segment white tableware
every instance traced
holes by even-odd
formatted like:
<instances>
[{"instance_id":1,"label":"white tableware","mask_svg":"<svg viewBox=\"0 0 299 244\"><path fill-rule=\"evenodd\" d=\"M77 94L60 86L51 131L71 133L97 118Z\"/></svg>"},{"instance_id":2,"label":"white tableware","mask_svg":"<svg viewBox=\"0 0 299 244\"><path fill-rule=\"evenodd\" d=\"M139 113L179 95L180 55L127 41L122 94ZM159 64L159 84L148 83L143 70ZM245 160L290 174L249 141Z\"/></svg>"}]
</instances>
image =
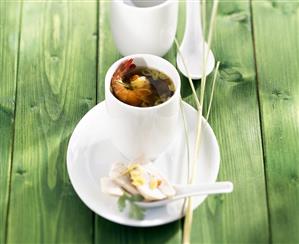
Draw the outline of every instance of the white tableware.
<instances>
[{"instance_id":1,"label":"white tableware","mask_svg":"<svg viewBox=\"0 0 299 244\"><path fill-rule=\"evenodd\" d=\"M128 159L133 160L137 158L141 158L154 159L163 151L167 148L176 135L179 111L180 93L180 78L178 73L174 66L166 60L157 56L146 54L137 54L122 58L114 63L109 69L105 78L105 95L107 110L109 115L110 135L114 144ZM175 91L172 97L165 102L159 105L151 107L144 107L144 108L127 105L116 98L112 93L110 87L111 79L115 71L121 63L131 58L134 58L134 63L138 66L147 66L162 71L170 77L174 83L175 87Z\"/></svg>"},{"instance_id":2,"label":"white tableware","mask_svg":"<svg viewBox=\"0 0 299 244\"><path fill-rule=\"evenodd\" d=\"M105 102L102 102L89 111L81 120L76 127L69 142L67 153L67 169L72 184L75 190L83 202L96 213L109 220L120 224L143 227L160 225L168 223L181 218L184 214L182 210L184 200L177 201L160 208L150 209L146 211L144 221L130 219L127 212L119 212L117 204L117 198L103 193L102 194L100 182L102 177L107 177L112 164L120 161L127 162L125 157L114 147L109 138L111 131L110 125L107 122L107 114ZM160 155L153 164L174 184L187 184L188 163L188 159L186 147L186 137L181 115L179 118L179 134L167 150ZM202 126L202 144L199 158L197 162L197 176L194 184L212 183L216 181L220 161L219 148L214 134L208 123L204 120ZM183 108L189 133L188 136L190 149L194 148L194 143L197 124L197 111L188 104L183 103ZM193 208L195 208L203 202L206 196L193 197ZM192 155L192 149L189 154Z\"/></svg>"},{"instance_id":3,"label":"white tableware","mask_svg":"<svg viewBox=\"0 0 299 244\"><path fill-rule=\"evenodd\" d=\"M179 199L190 197L201 195L211 195L227 193L231 193L233 190L233 184L230 182L217 182L213 183L209 183L197 185L180 185L174 186L175 190L176 190L176 194L174 197L158 201L144 202L146 201L140 202L136 202L137 205L144 208L154 208L163 206L168 204L174 201L181 200Z\"/></svg>"},{"instance_id":4,"label":"white tableware","mask_svg":"<svg viewBox=\"0 0 299 244\"><path fill-rule=\"evenodd\" d=\"M174 0L111 0L110 7L110 23L111 29L116 46L123 56L139 53L145 53L163 56L171 48L175 35L177 26L178 6L178 1Z\"/></svg>"},{"instance_id":5,"label":"white tableware","mask_svg":"<svg viewBox=\"0 0 299 244\"><path fill-rule=\"evenodd\" d=\"M208 54L208 56L205 73L207 75L212 72L215 64L215 60L212 51L208 49L208 45L204 41L202 30L201 22L200 5L200 0L186 0L186 25L183 40L180 47L180 51L185 61L187 67L187 71L179 53L177 55L177 64L179 69L184 76L188 77L188 71L191 79L200 79L203 77L203 73L204 61L203 56Z\"/></svg>"}]
</instances>

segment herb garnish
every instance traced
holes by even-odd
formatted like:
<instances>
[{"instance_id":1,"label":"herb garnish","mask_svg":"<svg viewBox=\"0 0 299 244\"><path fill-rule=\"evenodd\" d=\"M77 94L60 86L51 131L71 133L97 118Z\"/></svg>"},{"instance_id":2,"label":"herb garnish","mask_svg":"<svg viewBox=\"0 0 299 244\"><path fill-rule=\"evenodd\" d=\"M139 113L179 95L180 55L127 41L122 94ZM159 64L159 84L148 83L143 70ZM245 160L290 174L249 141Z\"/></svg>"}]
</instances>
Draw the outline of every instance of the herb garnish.
<instances>
[{"instance_id":1,"label":"herb garnish","mask_svg":"<svg viewBox=\"0 0 299 244\"><path fill-rule=\"evenodd\" d=\"M129 205L129 217L133 219L142 220L144 219L145 209L139 206L134 202L137 202L142 201L144 198L140 195L131 195L127 193L125 193L120 197L119 198L117 204L118 204L118 208L120 212L123 212L126 206L126 203L130 204Z\"/></svg>"}]
</instances>

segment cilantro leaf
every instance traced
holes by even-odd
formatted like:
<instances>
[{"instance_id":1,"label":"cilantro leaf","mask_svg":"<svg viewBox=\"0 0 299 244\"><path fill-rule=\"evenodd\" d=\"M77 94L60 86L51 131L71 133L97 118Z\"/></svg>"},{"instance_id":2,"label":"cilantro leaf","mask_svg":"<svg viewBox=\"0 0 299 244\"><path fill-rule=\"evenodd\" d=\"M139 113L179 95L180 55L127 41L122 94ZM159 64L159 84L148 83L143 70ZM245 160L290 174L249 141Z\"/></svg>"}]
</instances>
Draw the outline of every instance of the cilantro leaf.
<instances>
[{"instance_id":1,"label":"cilantro leaf","mask_svg":"<svg viewBox=\"0 0 299 244\"><path fill-rule=\"evenodd\" d=\"M144 215L145 209L142 208L135 204L136 203L131 202L130 208L129 211L129 217L133 219L142 220L144 219Z\"/></svg>"},{"instance_id":2,"label":"cilantro leaf","mask_svg":"<svg viewBox=\"0 0 299 244\"><path fill-rule=\"evenodd\" d=\"M122 212L123 212L126 207L126 203L130 204L129 205L129 217L133 219L141 220L144 219L145 209L135 204L135 202L142 201L144 198L140 195L130 195L126 193L125 193L121 196L120 196L117 202L119 211Z\"/></svg>"},{"instance_id":3,"label":"cilantro leaf","mask_svg":"<svg viewBox=\"0 0 299 244\"><path fill-rule=\"evenodd\" d=\"M119 211L122 212L124 211L126 204L127 197L124 193L122 196L120 196L117 202Z\"/></svg>"}]
</instances>

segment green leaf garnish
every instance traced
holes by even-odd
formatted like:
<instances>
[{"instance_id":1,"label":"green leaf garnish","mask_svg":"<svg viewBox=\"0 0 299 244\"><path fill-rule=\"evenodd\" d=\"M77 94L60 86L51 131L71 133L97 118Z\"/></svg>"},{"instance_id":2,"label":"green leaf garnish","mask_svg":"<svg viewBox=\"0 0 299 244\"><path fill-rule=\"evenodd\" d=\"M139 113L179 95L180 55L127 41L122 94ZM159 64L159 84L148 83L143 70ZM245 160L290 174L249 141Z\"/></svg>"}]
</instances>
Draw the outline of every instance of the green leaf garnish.
<instances>
[{"instance_id":1,"label":"green leaf garnish","mask_svg":"<svg viewBox=\"0 0 299 244\"><path fill-rule=\"evenodd\" d=\"M123 195L119 197L118 202L117 201L119 211L122 212L124 211L126 204L126 196L124 193Z\"/></svg>"},{"instance_id":2,"label":"green leaf garnish","mask_svg":"<svg viewBox=\"0 0 299 244\"><path fill-rule=\"evenodd\" d=\"M123 212L126 206L126 203L128 203L129 207L129 217L133 219L141 220L144 219L145 211L145 209L137 205L135 202L142 201L144 198L140 195L131 195L127 193L125 193L121 196L120 196L117 202L119 211L122 212Z\"/></svg>"},{"instance_id":3,"label":"green leaf garnish","mask_svg":"<svg viewBox=\"0 0 299 244\"><path fill-rule=\"evenodd\" d=\"M132 202L131 201L129 212L129 217L133 219L142 220L144 219L144 215L145 209L140 207L134 203Z\"/></svg>"}]
</instances>

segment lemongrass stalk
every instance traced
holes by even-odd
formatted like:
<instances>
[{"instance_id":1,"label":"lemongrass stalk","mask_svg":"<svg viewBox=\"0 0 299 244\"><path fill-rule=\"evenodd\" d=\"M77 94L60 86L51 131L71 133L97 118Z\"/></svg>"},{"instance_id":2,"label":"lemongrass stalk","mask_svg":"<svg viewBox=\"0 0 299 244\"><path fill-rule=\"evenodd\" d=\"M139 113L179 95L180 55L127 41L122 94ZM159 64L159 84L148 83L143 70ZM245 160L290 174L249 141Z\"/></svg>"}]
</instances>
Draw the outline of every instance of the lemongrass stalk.
<instances>
[{"instance_id":1,"label":"lemongrass stalk","mask_svg":"<svg viewBox=\"0 0 299 244\"><path fill-rule=\"evenodd\" d=\"M192 200L191 198L187 198L184 203L183 208L184 211L185 209L185 220L183 234L183 243L185 244L189 244L190 242L190 237L192 221L193 216L192 211ZM181 52L180 53L180 48L178 43L176 39L175 40L175 41L178 51L187 74L189 83L192 90L193 94L196 104L198 112L198 115L200 115L200 119L201 121L202 107L199 102L199 99L195 90L193 82L191 78L184 58ZM193 173L194 165L190 165L190 158L188 161L188 184L190 184L192 179L194 177ZM198 132L198 127L197 129L197 134ZM192 174L189 173L192 172ZM197 147L196 145L195 148Z\"/></svg>"},{"instance_id":2,"label":"lemongrass stalk","mask_svg":"<svg viewBox=\"0 0 299 244\"><path fill-rule=\"evenodd\" d=\"M212 11L210 20L209 33L208 31L207 49L208 51L205 55L205 47L204 50L204 56L203 75L200 92L201 92L200 99L200 104L203 104L205 87L206 81L206 65L208 60L210 47L211 47L211 43L213 35L213 32L215 24L216 16L218 8L219 0L214 0L213 3ZM205 0L202 1L205 2Z\"/></svg>"},{"instance_id":3,"label":"lemongrass stalk","mask_svg":"<svg viewBox=\"0 0 299 244\"><path fill-rule=\"evenodd\" d=\"M189 131L186 118L183 107L183 101L184 100L180 99L180 109L182 116L183 123L184 129L185 137L187 152L187 160L188 166L187 179L189 179L191 170L190 165L191 167L190 163L191 165L190 158L190 150L189 139L188 134L189 136Z\"/></svg>"},{"instance_id":4,"label":"lemongrass stalk","mask_svg":"<svg viewBox=\"0 0 299 244\"><path fill-rule=\"evenodd\" d=\"M202 0L201 14L202 26L202 30L203 36L205 36L206 24L205 25L206 17L206 0Z\"/></svg>"},{"instance_id":5,"label":"lemongrass stalk","mask_svg":"<svg viewBox=\"0 0 299 244\"><path fill-rule=\"evenodd\" d=\"M187 175L187 179L189 179L191 170L190 153L189 136L189 131L187 122L186 117L184 111L183 105L183 101L184 100L180 99L180 109L182 116L183 123L184 127L185 137L187 152L187 160L188 168ZM185 198L184 201L182 208L182 215L186 212L188 200L189 199Z\"/></svg>"},{"instance_id":6,"label":"lemongrass stalk","mask_svg":"<svg viewBox=\"0 0 299 244\"><path fill-rule=\"evenodd\" d=\"M213 31L215 24L216 16L218 8L219 2L219 0L214 0L212 8L212 12L211 14L209 30L208 35L208 50L210 50L210 47L213 35ZM206 59L207 60L208 58L208 54L207 52Z\"/></svg>"},{"instance_id":7,"label":"lemongrass stalk","mask_svg":"<svg viewBox=\"0 0 299 244\"><path fill-rule=\"evenodd\" d=\"M201 106L198 112L198 118L197 135L195 145L194 159L192 170L192 176L190 182L191 183L194 181L197 164L195 163L199 153L201 134L201 125L202 119L201 121L203 107L206 79L206 69L208 58L210 48L212 39L215 22L218 6L219 0L214 0L212 10L210 21L208 36L208 40L207 49L208 51L206 55L205 52L205 46L203 49L203 77L201 82L200 91L200 102L199 102ZM203 22L203 26L205 29L205 10L206 4L205 0L203 0L203 16L204 14Z\"/></svg>"},{"instance_id":8,"label":"lemongrass stalk","mask_svg":"<svg viewBox=\"0 0 299 244\"><path fill-rule=\"evenodd\" d=\"M192 176L190 180L191 185L194 181L197 164L196 163L198 156L200 146L201 138L201 132L202 118L201 120L202 112L202 107L204 100L205 85L206 79L206 65L209 52L208 51L207 55L204 54L203 76L202 83L201 81L200 94L201 94L199 103L201 106L199 107L198 114L198 119L197 134L196 139L194 156L192 166ZM187 203L187 209L185 219L183 234L183 242L184 244L188 244L190 243L190 239L192 224L193 213L192 206L192 198L189 198L188 202ZM215 20L216 15L218 6L218 0L214 0L213 5L212 14L210 20L209 32L208 39L208 49L206 50L210 50L211 43ZM205 24L205 20L203 20L203 24Z\"/></svg>"},{"instance_id":9,"label":"lemongrass stalk","mask_svg":"<svg viewBox=\"0 0 299 244\"><path fill-rule=\"evenodd\" d=\"M190 244L190 240L191 232L192 223L193 219L192 198L187 198L187 208L185 216L183 231L183 238L182 243L185 244Z\"/></svg>"},{"instance_id":10,"label":"lemongrass stalk","mask_svg":"<svg viewBox=\"0 0 299 244\"><path fill-rule=\"evenodd\" d=\"M215 22L218 6L219 1L218 0L214 0L212 10L210 21L208 36L208 46L207 50L208 50L207 54L205 56L205 47L204 50L204 55L203 73L203 77L201 82L200 93L200 102L201 106L199 111L198 112L198 119L197 134L195 146L194 160L192 169L192 173L191 184L193 183L195 176L195 175L197 164L195 163L199 153L201 136L201 125L202 119L201 119L204 100L205 87L206 81L206 67L208 59L208 56L211 44ZM203 20L203 23L205 27L205 20ZM204 5L205 7L205 0L203 0Z\"/></svg>"},{"instance_id":11,"label":"lemongrass stalk","mask_svg":"<svg viewBox=\"0 0 299 244\"><path fill-rule=\"evenodd\" d=\"M198 109L200 116L202 113L202 107L200 103L192 80L187 66L184 58L180 50L180 47L176 38L175 39L175 43L177 47L178 53L179 54L182 61L182 62L187 74L189 83L192 90L193 95L196 103L197 111ZM188 183L190 184L192 177L192 176L188 171ZM188 166L190 172L193 172L194 167L192 166L193 167ZM201 115L200 118L198 118L200 121ZM196 146L195 147L196 149Z\"/></svg>"},{"instance_id":12,"label":"lemongrass stalk","mask_svg":"<svg viewBox=\"0 0 299 244\"><path fill-rule=\"evenodd\" d=\"M174 40L177 47L178 53L179 54L182 61L184 67L186 71L188 78L189 84L191 88L196 104L197 109L199 109L200 105L199 103L199 99L196 93L196 91L192 80L190 76L190 74L187 67L185 60L183 57L182 53L181 53L179 44L176 38Z\"/></svg>"},{"instance_id":13,"label":"lemongrass stalk","mask_svg":"<svg viewBox=\"0 0 299 244\"><path fill-rule=\"evenodd\" d=\"M208 121L210 113L212 103L214 94L215 85L218 73L220 62L218 61L216 65L216 67L212 83L212 88L211 92L210 99L207 112L206 119Z\"/></svg>"},{"instance_id":14,"label":"lemongrass stalk","mask_svg":"<svg viewBox=\"0 0 299 244\"><path fill-rule=\"evenodd\" d=\"M200 86L200 102L201 106L199 110L198 109L197 126L197 134L198 136L196 138L193 162L192 172L192 176L189 182L191 185L193 182L195 177L196 167L197 167L196 160L198 156L200 143L201 125L201 120L203 107L204 97L205 86L206 78L206 69L207 59L206 57L205 38L203 38L202 46L203 53L203 57L202 55L203 61L202 71L203 77ZM206 20L206 0L202 0L202 6L201 11L202 21L203 37L205 36ZM208 27L210 27L209 32L210 34L211 29L211 25ZM207 55L208 56L209 51Z\"/></svg>"},{"instance_id":15,"label":"lemongrass stalk","mask_svg":"<svg viewBox=\"0 0 299 244\"><path fill-rule=\"evenodd\" d=\"M203 37L202 44L203 55L202 56L202 65L203 63L202 71L203 77L205 76L206 72L206 50L205 43L206 21L206 0L202 0L201 17L202 15L202 33ZM201 87L200 91L202 91L202 85L203 85L201 81ZM199 95L202 96L202 94Z\"/></svg>"}]
</instances>

